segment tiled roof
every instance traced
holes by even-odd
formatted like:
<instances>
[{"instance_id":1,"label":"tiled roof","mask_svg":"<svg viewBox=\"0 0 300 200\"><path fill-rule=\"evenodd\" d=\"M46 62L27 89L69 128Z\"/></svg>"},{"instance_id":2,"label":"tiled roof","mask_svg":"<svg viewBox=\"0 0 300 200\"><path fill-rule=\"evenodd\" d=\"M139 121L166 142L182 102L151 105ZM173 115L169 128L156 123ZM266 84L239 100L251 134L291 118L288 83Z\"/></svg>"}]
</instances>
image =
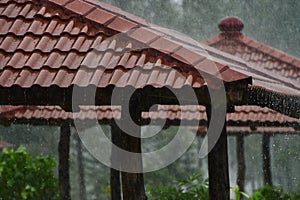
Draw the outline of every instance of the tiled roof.
<instances>
[{"instance_id":1,"label":"tiled roof","mask_svg":"<svg viewBox=\"0 0 300 200\"><path fill-rule=\"evenodd\" d=\"M253 124L260 125L272 125L279 124L283 126L290 124L295 124L300 123L300 119L296 119L282 114L267 108L261 108L257 106L235 106L235 113L227 113L227 121L228 125L240 126ZM152 119L166 119L166 118L170 119L179 120L179 119L184 120L200 120L207 121L207 117L205 111L205 106L183 106L171 105L173 106L165 105L160 105L157 112L151 112L146 116Z\"/></svg>"},{"instance_id":2,"label":"tiled roof","mask_svg":"<svg viewBox=\"0 0 300 200\"><path fill-rule=\"evenodd\" d=\"M120 119L120 106L81 106L81 111L76 113L66 112L58 106L2 106L0 109L0 121L11 121L13 124L17 120L45 121L52 120L68 120L72 119L83 120L91 120L96 119L109 122L109 120L116 119ZM280 127L289 127L290 129L299 128L300 123L300 119L297 119L289 117L266 108L260 108L256 106L236 106L235 112L227 114L227 126L245 127L249 126L258 128L263 126L268 127ZM199 122L203 125L207 123L207 118L204 106L192 106L160 105L157 111L143 112L142 116L144 120L144 124L151 120L156 121L157 124L162 121L167 121L168 124L178 124L181 120L187 122L186 125L192 125L187 121Z\"/></svg>"},{"instance_id":3,"label":"tiled roof","mask_svg":"<svg viewBox=\"0 0 300 200\"><path fill-rule=\"evenodd\" d=\"M0 141L0 149L11 147L13 147L13 145L9 143L4 141Z\"/></svg>"},{"instance_id":4,"label":"tiled roof","mask_svg":"<svg viewBox=\"0 0 300 200\"><path fill-rule=\"evenodd\" d=\"M300 134L299 128L295 130L293 127L262 127L264 126L259 127L255 127L255 129L250 128L252 127L246 126L227 126L227 131L228 135L241 135L260 134L268 134L272 135L277 134ZM194 130L198 132L198 134L205 136L205 135L207 131L207 127L205 126L198 126L200 127L195 127L191 129Z\"/></svg>"},{"instance_id":5,"label":"tiled roof","mask_svg":"<svg viewBox=\"0 0 300 200\"><path fill-rule=\"evenodd\" d=\"M291 82L293 82L299 86L300 84L300 59L287 54L277 49L271 47L246 36L240 32L242 30L242 26L239 30L223 31L218 35L208 39L203 42L222 51L226 52L243 59L251 66L256 66L263 70L270 71L268 72L276 74L280 77L285 78ZM229 17L222 20L219 24L220 29L229 22L225 21L231 19L234 17ZM242 23L239 19L236 23ZM235 26L234 22L231 26Z\"/></svg>"},{"instance_id":6,"label":"tiled roof","mask_svg":"<svg viewBox=\"0 0 300 200\"><path fill-rule=\"evenodd\" d=\"M80 112L68 112L64 111L61 107L57 106L0 106L0 119L6 119L10 120L19 119L25 119L36 120L40 119L47 120L51 119L58 120L67 120L71 119L88 120L97 119L101 120L105 119L109 120L114 118L119 120L121 114L119 106L99 106L95 107L89 106L80 106Z\"/></svg>"},{"instance_id":7,"label":"tiled roof","mask_svg":"<svg viewBox=\"0 0 300 200\"><path fill-rule=\"evenodd\" d=\"M218 35L206 40L205 43L213 47L243 59L247 62L250 67L266 72L270 74L275 74L278 80L282 80L282 85L290 83L298 87L300 86L300 59L289 55L276 49L243 35L241 31L243 27L241 20L235 17L229 17L221 20L219 26L221 33ZM252 106L243 107L240 107L246 115L255 116L255 120L258 122L264 123L270 120L275 119L279 121L285 121L287 117L277 112L275 112L269 109ZM295 88L296 89L290 93L299 95L300 89ZM232 114L232 120L239 120L240 118ZM253 80L254 84L260 80ZM299 119L294 121L299 124ZM279 116L283 117L281 120Z\"/></svg>"},{"instance_id":8,"label":"tiled roof","mask_svg":"<svg viewBox=\"0 0 300 200\"><path fill-rule=\"evenodd\" d=\"M205 56L203 48L196 46L183 36L177 35L170 35L158 28L153 27L143 20L112 6L93 0L0 0L0 86L5 88L16 86L27 88L34 86L48 87L53 86L64 88L75 85L82 87L94 85L100 88L104 88L110 85L121 87L129 85L138 88L142 88L148 85L156 87L170 86L176 88L180 88L185 85L190 85L197 89L207 84L196 70L201 70L201 75L214 79L216 74L208 65L211 61ZM222 76L222 80L226 83L242 80L247 80L245 85L250 82L249 76L235 71L217 62L213 62L218 68ZM193 45L193 49L188 48Z\"/></svg>"}]
</instances>

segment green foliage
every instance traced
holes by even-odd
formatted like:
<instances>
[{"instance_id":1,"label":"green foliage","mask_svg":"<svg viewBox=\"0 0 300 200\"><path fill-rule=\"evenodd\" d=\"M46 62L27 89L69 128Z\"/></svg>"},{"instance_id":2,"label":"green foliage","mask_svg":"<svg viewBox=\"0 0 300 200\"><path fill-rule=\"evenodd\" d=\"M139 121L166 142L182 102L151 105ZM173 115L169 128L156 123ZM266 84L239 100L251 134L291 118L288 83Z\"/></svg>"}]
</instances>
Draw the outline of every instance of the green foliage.
<instances>
[{"instance_id":1,"label":"green foliage","mask_svg":"<svg viewBox=\"0 0 300 200\"><path fill-rule=\"evenodd\" d=\"M250 196L245 193L241 191L240 192L240 188L238 185L235 187L230 189L235 193L235 200L240 200L242 196L243 196L248 199L249 197Z\"/></svg>"},{"instance_id":2,"label":"green foliage","mask_svg":"<svg viewBox=\"0 0 300 200\"><path fill-rule=\"evenodd\" d=\"M266 185L253 194L249 199L250 200L288 200L299 200L300 198L300 193L287 194L283 192L283 191L281 188L268 185Z\"/></svg>"},{"instance_id":3,"label":"green foliage","mask_svg":"<svg viewBox=\"0 0 300 200\"><path fill-rule=\"evenodd\" d=\"M25 147L21 146L15 151L11 149L4 149L0 156L0 199L11 200L16 200L14 199L23 200L29 199L32 200L44 200L42 199L53 200L58 199L58 183L56 179L53 174L52 168L55 167L55 162L52 157L48 157L38 156L37 158L33 159L30 154L27 153Z\"/></svg>"},{"instance_id":4,"label":"green foliage","mask_svg":"<svg viewBox=\"0 0 300 200\"><path fill-rule=\"evenodd\" d=\"M193 175L184 180L177 180L173 186L149 186L149 184L146 188L148 198L150 199L161 200L192 200L197 199L204 200L208 199L208 181L207 179L203 179L198 175Z\"/></svg>"}]
</instances>

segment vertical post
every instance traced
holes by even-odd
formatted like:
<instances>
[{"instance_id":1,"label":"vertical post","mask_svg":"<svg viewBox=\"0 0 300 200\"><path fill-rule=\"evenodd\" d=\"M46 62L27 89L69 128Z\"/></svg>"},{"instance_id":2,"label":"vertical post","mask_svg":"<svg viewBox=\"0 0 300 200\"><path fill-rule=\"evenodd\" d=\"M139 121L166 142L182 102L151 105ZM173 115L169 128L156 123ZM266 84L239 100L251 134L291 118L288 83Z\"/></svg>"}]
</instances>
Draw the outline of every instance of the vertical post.
<instances>
[{"instance_id":1,"label":"vertical post","mask_svg":"<svg viewBox=\"0 0 300 200\"><path fill-rule=\"evenodd\" d=\"M111 200L121 200L121 194L120 175L120 171L117 169L110 168L110 180L111 196ZM120 130L115 121L112 121L111 124L111 139L113 144L119 147L121 147L121 135ZM113 147L112 146L111 153L111 162L115 162L115 163L111 165L116 166L116 161L119 160L116 149Z\"/></svg>"},{"instance_id":2,"label":"vertical post","mask_svg":"<svg viewBox=\"0 0 300 200\"><path fill-rule=\"evenodd\" d=\"M137 153L131 156L125 157L127 158L122 158L121 166L129 166L133 169L142 169L142 164L141 145L141 126L136 126L132 121L139 124L141 121L142 113L140 104L143 103L139 101L139 96L133 95L129 102L129 112L126 112L125 106L122 106L121 113L121 121L122 127L128 127L128 128L134 136L128 134L121 129L121 138L122 148L127 151ZM147 199L145 192L144 184L144 180L143 173L130 173L122 171L121 176L122 181L122 185L123 199L126 200L143 200Z\"/></svg>"},{"instance_id":3,"label":"vertical post","mask_svg":"<svg viewBox=\"0 0 300 200\"><path fill-rule=\"evenodd\" d=\"M245 179L245 173L246 167L245 162L244 145L244 136L242 135L237 135L236 140L236 146L237 158L238 166L237 183L238 187L239 185L240 191L244 191Z\"/></svg>"},{"instance_id":4,"label":"vertical post","mask_svg":"<svg viewBox=\"0 0 300 200\"><path fill-rule=\"evenodd\" d=\"M209 200L229 200L230 196L229 189L229 182L228 159L227 138L226 127L226 123L224 123L221 135L211 151L209 152L208 157L209 179ZM206 106L206 112L208 120L208 126L212 125L214 124L210 124L211 116L212 106ZM210 144L214 138L211 138L208 134L208 144Z\"/></svg>"},{"instance_id":5,"label":"vertical post","mask_svg":"<svg viewBox=\"0 0 300 200\"><path fill-rule=\"evenodd\" d=\"M71 135L70 127L68 123L63 123L61 127L59 128L61 129L60 138L58 149L59 157L59 190L60 200L69 200L71 199L70 190L70 185L69 166L69 159L70 139L70 133Z\"/></svg>"},{"instance_id":6,"label":"vertical post","mask_svg":"<svg viewBox=\"0 0 300 200\"><path fill-rule=\"evenodd\" d=\"M272 181L271 166L270 146L270 136L265 134L263 134L263 140L262 144L263 154L263 170L264 182L265 186L267 184L272 185Z\"/></svg>"},{"instance_id":7,"label":"vertical post","mask_svg":"<svg viewBox=\"0 0 300 200\"><path fill-rule=\"evenodd\" d=\"M83 161L82 148L81 141L78 135L77 134L76 140L77 138L77 153L78 169L79 177L78 175L79 186L80 192L79 190L80 196L80 200L86 200L86 190L84 176L84 168Z\"/></svg>"}]
</instances>

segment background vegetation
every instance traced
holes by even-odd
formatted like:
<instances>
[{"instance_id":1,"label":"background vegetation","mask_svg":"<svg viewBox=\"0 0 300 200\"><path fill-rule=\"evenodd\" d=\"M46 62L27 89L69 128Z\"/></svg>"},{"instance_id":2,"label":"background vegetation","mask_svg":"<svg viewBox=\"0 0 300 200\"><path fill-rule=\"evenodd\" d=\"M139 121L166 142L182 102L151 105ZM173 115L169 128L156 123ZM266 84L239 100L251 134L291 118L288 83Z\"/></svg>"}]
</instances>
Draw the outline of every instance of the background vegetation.
<instances>
[{"instance_id":1,"label":"background vegetation","mask_svg":"<svg viewBox=\"0 0 300 200\"><path fill-rule=\"evenodd\" d=\"M55 166L55 162L52 157L48 157L38 156L33 159L31 155L27 153L25 148L22 146L15 151L11 149L4 149L0 156L0 199L7 200L16 200L14 199L23 200L58 200L58 182L53 173L53 169Z\"/></svg>"}]
</instances>

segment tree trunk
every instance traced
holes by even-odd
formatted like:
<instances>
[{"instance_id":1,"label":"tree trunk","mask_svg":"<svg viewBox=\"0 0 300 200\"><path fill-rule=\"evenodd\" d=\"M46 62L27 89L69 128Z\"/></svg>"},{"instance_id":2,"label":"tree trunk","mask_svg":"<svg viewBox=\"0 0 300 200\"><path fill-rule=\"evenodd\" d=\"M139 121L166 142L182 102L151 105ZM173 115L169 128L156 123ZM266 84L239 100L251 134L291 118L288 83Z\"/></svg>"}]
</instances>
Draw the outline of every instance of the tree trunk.
<instances>
[{"instance_id":1,"label":"tree trunk","mask_svg":"<svg viewBox=\"0 0 300 200\"><path fill-rule=\"evenodd\" d=\"M131 118L135 123L141 123L141 111L140 106L141 102L135 98L133 101L132 98L129 102L129 114L124 108L126 107L122 106L121 117L121 121L122 127L127 127L128 129L134 136L128 134L121 130L121 139L122 149L129 151L127 152L141 153L141 126L136 126L131 122ZM142 200L147 199L145 192L144 183L143 173L130 173L122 171L121 176L122 180L122 184L123 200ZM129 165L131 169L142 169L142 154L136 154L134 155L130 155L126 158L122 158L122 164L121 162L122 169L125 165L128 168Z\"/></svg>"},{"instance_id":2,"label":"tree trunk","mask_svg":"<svg viewBox=\"0 0 300 200\"><path fill-rule=\"evenodd\" d=\"M209 153L208 156L209 178L209 199L212 200L229 200L230 197L229 192L229 180L228 161L227 142L226 123L224 123L223 127L222 132L217 142L213 148ZM207 106L206 109L207 116L208 120L208 126L210 125L211 115L211 106ZM208 135L208 144L210 144L214 138Z\"/></svg>"},{"instance_id":3,"label":"tree trunk","mask_svg":"<svg viewBox=\"0 0 300 200\"><path fill-rule=\"evenodd\" d=\"M116 169L112 168L110 170L110 180L111 196L111 200L121 200L121 194L120 175L120 171ZM111 124L111 139L113 144L119 147L121 147L121 137L120 130L116 123L113 121ZM118 158L117 151L112 146L111 153L111 162L114 162L119 159ZM114 163L113 166L114 166L118 163Z\"/></svg>"},{"instance_id":4,"label":"tree trunk","mask_svg":"<svg viewBox=\"0 0 300 200\"><path fill-rule=\"evenodd\" d=\"M263 136L262 150L263 148L263 170L264 182L265 186L267 184L272 185L272 181L271 166L270 146L270 136L265 134Z\"/></svg>"},{"instance_id":5,"label":"tree trunk","mask_svg":"<svg viewBox=\"0 0 300 200\"><path fill-rule=\"evenodd\" d=\"M80 200L86 200L86 191L84 175L83 154L82 156L82 146L81 141L79 136L77 134L76 140L77 138L77 152L78 170L79 175L78 179L79 183L79 187L80 191L79 190L80 196Z\"/></svg>"},{"instance_id":6,"label":"tree trunk","mask_svg":"<svg viewBox=\"0 0 300 200\"><path fill-rule=\"evenodd\" d=\"M238 169L237 180L237 185L239 186L240 190L240 191L244 191L245 177L245 173L246 167L245 163L244 146L244 136L242 135L237 135L237 140L236 144L237 150L236 148L237 154Z\"/></svg>"},{"instance_id":7,"label":"tree trunk","mask_svg":"<svg viewBox=\"0 0 300 200\"><path fill-rule=\"evenodd\" d=\"M70 133L71 133L69 124L68 123L64 123L61 127L60 139L59 144L58 150L59 154L59 188L60 200L69 200L71 199L70 192L70 185L69 166L69 160L70 140Z\"/></svg>"}]
</instances>

